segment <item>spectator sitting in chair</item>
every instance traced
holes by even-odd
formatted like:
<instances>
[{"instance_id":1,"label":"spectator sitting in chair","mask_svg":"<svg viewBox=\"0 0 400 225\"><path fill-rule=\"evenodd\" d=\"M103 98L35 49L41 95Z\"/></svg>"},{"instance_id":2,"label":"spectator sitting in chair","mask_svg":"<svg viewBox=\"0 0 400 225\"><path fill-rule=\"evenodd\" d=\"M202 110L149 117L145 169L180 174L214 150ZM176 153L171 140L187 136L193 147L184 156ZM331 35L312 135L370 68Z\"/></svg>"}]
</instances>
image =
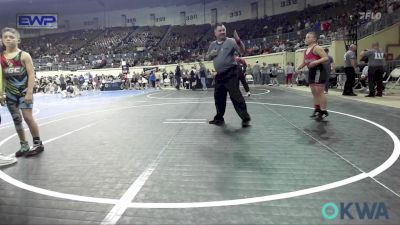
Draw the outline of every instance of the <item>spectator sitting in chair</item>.
<instances>
[{"instance_id":1,"label":"spectator sitting in chair","mask_svg":"<svg viewBox=\"0 0 400 225\"><path fill-rule=\"evenodd\" d=\"M62 91L61 93L63 98L72 98L77 96L80 95L78 87L74 86L72 81L68 82L67 80L67 85L66 90Z\"/></svg>"},{"instance_id":2,"label":"spectator sitting in chair","mask_svg":"<svg viewBox=\"0 0 400 225\"><path fill-rule=\"evenodd\" d=\"M359 79L359 83L356 88L359 91L364 91L369 92L369 89L368 89L366 81L367 81L368 77L368 67L367 65L363 67L362 73Z\"/></svg>"},{"instance_id":3,"label":"spectator sitting in chair","mask_svg":"<svg viewBox=\"0 0 400 225\"><path fill-rule=\"evenodd\" d=\"M297 75L296 80L297 86L308 86L308 84L306 78L306 77L303 71L301 71L300 74Z\"/></svg>"}]
</instances>

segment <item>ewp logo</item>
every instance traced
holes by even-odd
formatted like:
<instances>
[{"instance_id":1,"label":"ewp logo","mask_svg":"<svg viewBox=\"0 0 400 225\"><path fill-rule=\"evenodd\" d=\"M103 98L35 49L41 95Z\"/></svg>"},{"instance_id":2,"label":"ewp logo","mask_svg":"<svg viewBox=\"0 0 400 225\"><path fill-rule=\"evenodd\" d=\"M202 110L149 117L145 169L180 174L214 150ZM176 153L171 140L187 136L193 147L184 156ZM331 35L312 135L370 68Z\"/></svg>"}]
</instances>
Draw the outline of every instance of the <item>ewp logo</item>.
<instances>
[{"instance_id":1,"label":"ewp logo","mask_svg":"<svg viewBox=\"0 0 400 225\"><path fill-rule=\"evenodd\" d=\"M377 203L375 202L371 204L365 202L361 204L362 203L354 202L346 203L340 202L340 209L334 202L330 202L325 204L322 208L322 216L324 219L333 220L337 218L340 212L340 219L348 219L352 220L355 218L354 215L358 215L358 219L363 220L367 219L370 220L375 219L373 220L384 219L389 219L389 215L385 204L381 202Z\"/></svg>"},{"instance_id":2,"label":"ewp logo","mask_svg":"<svg viewBox=\"0 0 400 225\"><path fill-rule=\"evenodd\" d=\"M21 15L17 15L17 28L24 29L57 29L58 27L58 20L57 15L53 14L25 14Z\"/></svg>"}]
</instances>

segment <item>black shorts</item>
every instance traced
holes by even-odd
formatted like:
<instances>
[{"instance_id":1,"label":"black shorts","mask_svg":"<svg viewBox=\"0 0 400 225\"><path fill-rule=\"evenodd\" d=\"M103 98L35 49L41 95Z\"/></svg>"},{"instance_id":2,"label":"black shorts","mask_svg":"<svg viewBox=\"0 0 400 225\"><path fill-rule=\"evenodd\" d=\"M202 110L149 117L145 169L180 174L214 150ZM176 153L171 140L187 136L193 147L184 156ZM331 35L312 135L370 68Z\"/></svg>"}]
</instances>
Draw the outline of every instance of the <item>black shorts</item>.
<instances>
[{"instance_id":1,"label":"black shorts","mask_svg":"<svg viewBox=\"0 0 400 225\"><path fill-rule=\"evenodd\" d=\"M328 79L328 75L325 67L323 67L325 66L321 64L313 68L309 68L309 73L308 78L309 84L325 84L326 80Z\"/></svg>"}]
</instances>

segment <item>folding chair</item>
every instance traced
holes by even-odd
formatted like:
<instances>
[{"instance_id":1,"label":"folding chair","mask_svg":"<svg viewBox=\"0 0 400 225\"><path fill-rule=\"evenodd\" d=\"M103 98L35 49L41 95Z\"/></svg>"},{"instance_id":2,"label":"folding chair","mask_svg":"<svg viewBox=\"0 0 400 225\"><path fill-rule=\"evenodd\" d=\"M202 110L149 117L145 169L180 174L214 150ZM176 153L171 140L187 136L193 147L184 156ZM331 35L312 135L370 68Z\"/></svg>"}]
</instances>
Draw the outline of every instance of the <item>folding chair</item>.
<instances>
[{"instance_id":1,"label":"folding chair","mask_svg":"<svg viewBox=\"0 0 400 225\"><path fill-rule=\"evenodd\" d=\"M164 79L163 85L165 86L163 87L169 86L171 84L171 80L169 78L165 78L167 79Z\"/></svg>"},{"instance_id":2,"label":"folding chair","mask_svg":"<svg viewBox=\"0 0 400 225\"><path fill-rule=\"evenodd\" d=\"M386 85L390 82L391 77L392 78L396 79L395 80L395 81L391 87L388 89L393 89L396 85L400 85L400 67L398 67L393 70L385 81L382 82Z\"/></svg>"},{"instance_id":3,"label":"folding chair","mask_svg":"<svg viewBox=\"0 0 400 225\"><path fill-rule=\"evenodd\" d=\"M355 81L353 87L354 90L361 82L360 81L361 73L356 73Z\"/></svg>"},{"instance_id":4,"label":"folding chair","mask_svg":"<svg viewBox=\"0 0 400 225\"><path fill-rule=\"evenodd\" d=\"M255 83L254 82L253 76L249 74L248 73L245 77L245 78L248 84L249 82L249 85L251 81L252 82L254 86Z\"/></svg>"},{"instance_id":5,"label":"folding chair","mask_svg":"<svg viewBox=\"0 0 400 225\"><path fill-rule=\"evenodd\" d=\"M346 74L344 73L336 73L337 79L337 88L343 89L344 87L344 86L346 79Z\"/></svg>"}]
</instances>

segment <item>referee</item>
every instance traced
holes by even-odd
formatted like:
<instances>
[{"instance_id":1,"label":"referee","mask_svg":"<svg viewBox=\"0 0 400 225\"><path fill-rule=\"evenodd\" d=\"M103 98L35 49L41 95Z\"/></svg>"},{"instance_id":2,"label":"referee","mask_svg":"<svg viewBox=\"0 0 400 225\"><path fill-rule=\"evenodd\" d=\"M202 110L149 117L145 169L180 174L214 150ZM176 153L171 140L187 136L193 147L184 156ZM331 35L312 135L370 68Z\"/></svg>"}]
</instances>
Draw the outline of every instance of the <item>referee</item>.
<instances>
[{"instance_id":1,"label":"referee","mask_svg":"<svg viewBox=\"0 0 400 225\"><path fill-rule=\"evenodd\" d=\"M361 57L367 57L368 59L368 76L369 90L369 94L364 97L376 97L374 96L382 97L383 87L383 76L385 71L384 67L385 61L385 52L381 49L379 47L379 42L376 42L372 43L372 49L368 50L365 50L360 53ZM376 87L376 94L375 91L375 85Z\"/></svg>"},{"instance_id":2,"label":"referee","mask_svg":"<svg viewBox=\"0 0 400 225\"><path fill-rule=\"evenodd\" d=\"M357 67L356 62L356 54L355 54L357 47L355 44L350 45L349 50L344 54L344 58L345 62L344 61L345 67L346 81L344 87L343 93L342 95L352 96L356 96L358 95L353 92L353 88L355 81L356 76L357 76L355 71Z\"/></svg>"},{"instance_id":3,"label":"referee","mask_svg":"<svg viewBox=\"0 0 400 225\"><path fill-rule=\"evenodd\" d=\"M216 109L216 114L213 120L209 121L209 124L213 124L218 126L224 124L224 117L226 106L227 93L229 93L232 102L236 111L242 120L242 127L249 127L250 117L247 111L247 107L244 99L239 89L239 82L238 77L240 68L235 59L235 51L244 54L245 52L245 48L236 31L234 31L234 38L226 38L226 29L224 25L220 23L215 25L214 32L217 41L213 41L210 45L206 56L209 60L213 60L214 67L217 73L215 79L215 84L214 97Z\"/></svg>"}]
</instances>

